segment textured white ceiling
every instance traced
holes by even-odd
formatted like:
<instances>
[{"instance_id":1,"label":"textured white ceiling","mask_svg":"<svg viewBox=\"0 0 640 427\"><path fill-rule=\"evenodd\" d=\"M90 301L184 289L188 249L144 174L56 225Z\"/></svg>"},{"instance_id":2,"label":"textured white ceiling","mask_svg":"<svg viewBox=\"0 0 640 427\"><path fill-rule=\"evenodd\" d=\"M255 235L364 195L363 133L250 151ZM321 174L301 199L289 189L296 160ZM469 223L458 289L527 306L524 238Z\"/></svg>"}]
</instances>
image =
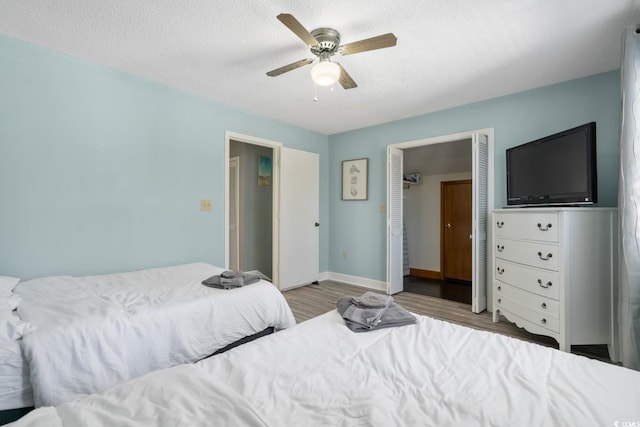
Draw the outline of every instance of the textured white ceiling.
<instances>
[{"instance_id":1,"label":"textured white ceiling","mask_svg":"<svg viewBox=\"0 0 640 427\"><path fill-rule=\"evenodd\" d=\"M0 33L247 110L327 134L331 134L400 119L620 68L622 29L640 20L640 0L330 0L236 1L207 0L1 0L0 5ZM333 91L314 87L307 66L276 77L267 77L266 71L312 56L303 42L275 18L280 13L291 13L310 31L318 27L333 27L341 33L343 44L390 32L398 37L398 46L338 58L359 86L346 91L337 84Z\"/></svg>"}]
</instances>

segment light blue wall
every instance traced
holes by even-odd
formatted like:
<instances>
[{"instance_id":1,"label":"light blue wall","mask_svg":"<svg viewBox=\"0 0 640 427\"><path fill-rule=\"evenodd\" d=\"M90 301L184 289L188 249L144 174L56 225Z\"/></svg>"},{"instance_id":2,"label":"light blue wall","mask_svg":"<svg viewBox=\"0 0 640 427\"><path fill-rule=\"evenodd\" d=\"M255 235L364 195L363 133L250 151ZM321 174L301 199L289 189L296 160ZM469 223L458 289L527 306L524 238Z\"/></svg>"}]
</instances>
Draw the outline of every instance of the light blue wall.
<instances>
[{"instance_id":1,"label":"light blue wall","mask_svg":"<svg viewBox=\"0 0 640 427\"><path fill-rule=\"evenodd\" d=\"M495 129L495 207L506 204L504 149L593 120L597 122L599 192L600 206L617 205L618 149L621 105L619 72L612 72L329 137L230 107L44 49L0 36L0 273L27 278L53 274L94 274L201 260L220 265L224 263L224 132L230 131L276 141L290 147L320 154L320 223L320 269L377 280L386 280L386 215L379 207L386 204L386 145L395 143L491 127ZM340 201L341 160L369 157L369 201ZM213 199L213 212L199 212L199 199ZM342 257L343 249L349 253L347 260Z\"/></svg>"},{"instance_id":2,"label":"light blue wall","mask_svg":"<svg viewBox=\"0 0 640 427\"><path fill-rule=\"evenodd\" d=\"M219 265L224 264L224 164L225 130L281 142L284 146L320 153L320 222L328 225L328 136L235 109L195 96L8 38L0 37L0 274L29 278L54 274L94 274L197 261L204 261ZM320 239L320 270L328 269L328 227L324 227ZM199 211L199 199L213 199L213 212Z\"/></svg>"},{"instance_id":3,"label":"light blue wall","mask_svg":"<svg viewBox=\"0 0 640 427\"><path fill-rule=\"evenodd\" d=\"M621 98L619 71L614 71L525 92L381 125L330 136L329 200L331 221L329 255L329 270L334 272L377 280L386 280L386 213L380 212L380 205L386 205L386 146L390 144L487 128L495 128L494 189L495 208L506 205L505 160L505 149L592 121L597 121L597 146L598 192L600 206L617 206L617 200ZM342 201L340 196L341 182L341 160L369 157L369 199L365 201ZM343 258L343 251L348 251L348 259Z\"/></svg>"}]
</instances>

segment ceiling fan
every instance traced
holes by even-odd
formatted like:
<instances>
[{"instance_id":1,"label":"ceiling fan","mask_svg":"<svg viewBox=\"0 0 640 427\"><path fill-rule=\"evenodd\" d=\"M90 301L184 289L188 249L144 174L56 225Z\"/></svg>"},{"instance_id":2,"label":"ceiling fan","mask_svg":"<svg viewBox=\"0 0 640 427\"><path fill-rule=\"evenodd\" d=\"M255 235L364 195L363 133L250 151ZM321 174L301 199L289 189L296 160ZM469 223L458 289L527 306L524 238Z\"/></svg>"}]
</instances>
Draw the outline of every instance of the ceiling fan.
<instances>
[{"instance_id":1,"label":"ceiling fan","mask_svg":"<svg viewBox=\"0 0 640 427\"><path fill-rule=\"evenodd\" d=\"M328 86L338 81L345 90L357 87L356 83L339 63L331 61L331 57L337 53L347 55L395 46L397 39L394 34L390 33L346 44L340 45L340 33L333 28L318 28L309 32L292 14L278 14L277 19L281 22L308 45L312 53L318 58L318 62L311 71L312 78L317 85ZM269 76L274 77L314 62L316 58L306 58L265 73Z\"/></svg>"}]
</instances>

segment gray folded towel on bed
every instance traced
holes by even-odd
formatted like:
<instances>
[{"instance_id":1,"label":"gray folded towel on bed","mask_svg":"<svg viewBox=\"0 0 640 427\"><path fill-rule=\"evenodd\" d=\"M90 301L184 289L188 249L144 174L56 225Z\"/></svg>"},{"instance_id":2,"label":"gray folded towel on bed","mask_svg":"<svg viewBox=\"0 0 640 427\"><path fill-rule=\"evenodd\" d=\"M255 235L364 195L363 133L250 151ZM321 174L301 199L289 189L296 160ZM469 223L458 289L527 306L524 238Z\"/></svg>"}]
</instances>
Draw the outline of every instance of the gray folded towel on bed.
<instances>
[{"instance_id":1,"label":"gray folded towel on bed","mask_svg":"<svg viewBox=\"0 0 640 427\"><path fill-rule=\"evenodd\" d=\"M358 307L351 302L348 308L347 306L342 314L343 318L367 328L371 329L380 324L381 318L387 307L383 308L362 308Z\"/></svg>"},{"instance_id":2,"label":"gray folded towel on bed","mask_svg":"<svg viewBox=\"0 0 640 427\"><path fill-rule=\"evenodd\" d=\"M259 281L261 277L256 274L248 273L244 273L240 271L226 271L218 275L211 276L201 282L203 285L220 289L232 289L248 285Z\"/></svg>"},{"instance_id":3,"label":"gray folded towel on bed","mask_svg":"<svg viewBox=\"0 0 640 427\"><path fill-rule=\"evenodd\" d=\"M378 309L381 313L379 319L372 322L368 320L371 313L366 314L356 310L362 310L352 304L352 297L342 297L337 300L337 309L343 318L347 327L354 332L363 332L385 328L415 324L417 320L411 313L398 304L392 301L386 309Z\"/></svg>"},{"instance_id":4,"label":"gray folded towel on bed","mask_svg":"<svg viewBox=\"0 0 640 427\"><path fill-rule=\"evenodd\" d=\"M388 307L393 301L393 297L391 296L368 291L361 296L351 296L351 302L356 306L362 308L380 308L384 309Z\"/></svg>"}]
</instances>

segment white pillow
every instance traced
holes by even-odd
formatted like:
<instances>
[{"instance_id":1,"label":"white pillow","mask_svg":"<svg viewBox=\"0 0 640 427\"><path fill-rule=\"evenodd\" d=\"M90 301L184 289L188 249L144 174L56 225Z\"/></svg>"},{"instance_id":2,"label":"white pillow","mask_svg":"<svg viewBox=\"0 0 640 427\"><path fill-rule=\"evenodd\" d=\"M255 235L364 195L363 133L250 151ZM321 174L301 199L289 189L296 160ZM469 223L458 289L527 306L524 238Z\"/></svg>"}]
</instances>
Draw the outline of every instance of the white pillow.
<instances>
[{"instance_id":1,"label":"white pillow","mask_svg":"<svg viewBox=\"0 0 640 427\"><path fill-rule=\"evenodd\" d=\"M13 290L20 280L20 279L8 276L0 276L0 291L12 292Z\"/></svg>"}]
</instances>

